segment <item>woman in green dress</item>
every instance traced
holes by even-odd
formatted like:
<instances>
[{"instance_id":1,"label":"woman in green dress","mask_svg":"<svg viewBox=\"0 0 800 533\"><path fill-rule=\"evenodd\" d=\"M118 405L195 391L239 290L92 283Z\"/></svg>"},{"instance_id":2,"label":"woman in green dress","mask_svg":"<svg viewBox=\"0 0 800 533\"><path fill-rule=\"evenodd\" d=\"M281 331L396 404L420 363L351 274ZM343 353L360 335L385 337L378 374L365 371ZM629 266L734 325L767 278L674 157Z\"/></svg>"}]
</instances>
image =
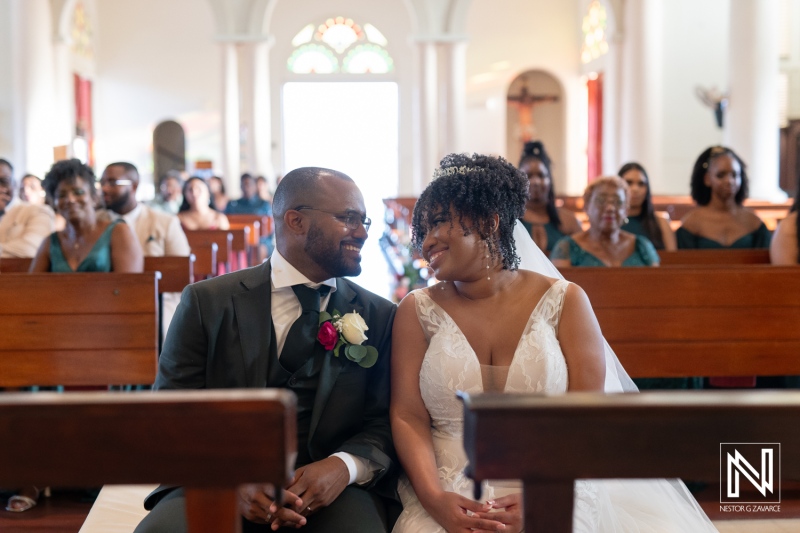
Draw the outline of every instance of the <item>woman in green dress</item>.
<instances>
[{"instance_id":1,"label":"woman in green dress","mask_svg":"<svg viewBox=\"0 0 800 533\"><path fill-rule=\"evenodd\" d=\"M657 250L673 251L677 249L675 236L667 219L661 216L656 215L652 199L649 178L645 170L639 163L631 162L621 166L618 175L628 184L629 193L628 222L621 226L623 230L648 238Z\"/></svg>"},{"instance_id":2,"label":"woman in green dress","mask_svg":"<svg viewBox=\"0 0 800 533\"><path fill-rule=\"evenodd\" d=\"M556 267L587 266L656 266L660 263L658 255L652 244L647 238L623 230L622 225L627 221L628 187L624 180L616 176L600 177L591 183L584 192L584 205L590 224L589 229L563 238L556 243L551 254L551 260Z\"/></svg>"},{"instance_id":3,"label":"woman in green dress","mask_svg":"<svg viewBox=\"0 0 800 533\"><path fill-rule=\"evenodd\" d=\"M568 209L556 206L552 182L551 161L542 143L538 141L525 143L519 167L528 177L529 183L529 196L524 214L521 220L524 226L540 249L547 254L551 251L556 242L562 237L581 231L581 226L574 213Z\"/></svg>"},{"instance_id":4,"label":"woman in green dress","mask_svg":"<svg viewBox=\"0 0 800 533\"><path fill-rule=\"evenodd\" d=\"M64 216L67 223L64 230L53 233L42 243L30 268L30 272L143 272L143 252L133 232L122 219L110 220L98 216L95 207L98 198L93 170L76 159L56 162L45 177L45 187L54 199L57 212Z\"/></svg>"},{"instance_id":5,"label":"woman in green dress","mask_svg":"<svg viewBox=\"0 0 800 533\"><path fill-rule=\"evenodd\" d=\"M765 224L751 211L742 205L748 193L748 181L745 163L728 147L716 146L707 149L700 155L695 163L691 179L691 194L698 207L689 212L682 220L682 226L675 232L679 249L769 248L771 236Z\"/></svg>"},{"instance_id":6,"label":"woman in green dress","mask_svg":"<svg viewBox=\"0 0 800 533\"><path fill-rule=\"evenodd\" d=\"M47 192L54 200L57 211L66 219L66 228L53 233L43 241L30 268L30 272L57 272L62 273L85 272L143 272L143 252L134 234L123 220L98 219L95 206L98 199L94 174L91 168L74 159L56 162L45 177L44 186ZM37 487L24 487L8 499L6 510L13 512L25 512L37 504L40 492Z\"/></svg>"}]
</instances>

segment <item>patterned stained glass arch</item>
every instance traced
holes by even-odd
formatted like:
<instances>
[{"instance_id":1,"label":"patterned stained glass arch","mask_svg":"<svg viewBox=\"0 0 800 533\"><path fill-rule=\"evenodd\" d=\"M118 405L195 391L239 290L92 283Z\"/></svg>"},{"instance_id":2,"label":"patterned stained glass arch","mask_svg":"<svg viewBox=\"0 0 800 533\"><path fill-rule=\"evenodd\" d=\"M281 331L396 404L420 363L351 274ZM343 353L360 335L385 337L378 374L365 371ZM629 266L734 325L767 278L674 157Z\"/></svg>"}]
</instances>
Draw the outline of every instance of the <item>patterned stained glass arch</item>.
<instances>
[{"instance_id":1,"label":"patterned stained glass arch","mask_svg":"<svg viewBox=\"0 0 800 533\"><path fill-rule=\"evenodd\" d=\"M607 14L606 7L598 0L592 0L588 8L588 13L584 16L582 24L583 42L581 53L581 62L588 63L608 52L609 47L607 39Z\"/></svg>"},{"instance_id":2,"label":"patterned stained glass arch","mask_svg":"<svg viewBox=\"0 0 800 533\"><path fill-rule=\"evenodd\" d=\"M351 18L340 17L330 18L318 25L308 24L301 29L292 40L292 44L295 48L287 62L288 71L298 74L324 74L340 72L354 74L387 73L393 70L393 61L385 46L389 43L384 35L373 25L368 23L363 25L358 24Z\"/></svg>"}]
</instances>

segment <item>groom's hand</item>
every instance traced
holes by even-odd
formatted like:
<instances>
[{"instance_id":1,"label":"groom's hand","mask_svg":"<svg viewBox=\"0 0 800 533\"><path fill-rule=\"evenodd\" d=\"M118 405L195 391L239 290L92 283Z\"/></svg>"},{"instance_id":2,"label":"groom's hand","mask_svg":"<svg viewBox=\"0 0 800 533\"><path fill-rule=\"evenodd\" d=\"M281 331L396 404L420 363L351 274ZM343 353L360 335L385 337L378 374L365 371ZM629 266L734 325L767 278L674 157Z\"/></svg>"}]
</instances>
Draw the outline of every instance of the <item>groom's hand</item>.
<instances>
[{"instance_id":1,"label":"groom's hand","mask_svg":"<svg viewBox=\"0 0 800 533\"><path fill-rule=\"evenodd\" d=\"M342 493L349 483L350 475L346 464L336 456L327 458L304 466L297 469L292 484L286 489L302 498L302 505L306 515L312 513L322 507L328 506Z\"/></svg>"},{"instance_id":2,"label":"groom's hand","mask_svg":"<svg viewBox=\"0 0 800 533\"><path fill-rule=\"evenodd\" d=\"M240 514L249 521L260 524L268 524L278 520L278 515L275 511L271 509L274 505L275 491L274 486L270 484L250 484L241 486L238 491L238 506ZM284 491L284 501L286 506L299 506L301 502L298 497L290 493ZM305 525L304 520L298 525Z\"/></svg>"}]
</instances>

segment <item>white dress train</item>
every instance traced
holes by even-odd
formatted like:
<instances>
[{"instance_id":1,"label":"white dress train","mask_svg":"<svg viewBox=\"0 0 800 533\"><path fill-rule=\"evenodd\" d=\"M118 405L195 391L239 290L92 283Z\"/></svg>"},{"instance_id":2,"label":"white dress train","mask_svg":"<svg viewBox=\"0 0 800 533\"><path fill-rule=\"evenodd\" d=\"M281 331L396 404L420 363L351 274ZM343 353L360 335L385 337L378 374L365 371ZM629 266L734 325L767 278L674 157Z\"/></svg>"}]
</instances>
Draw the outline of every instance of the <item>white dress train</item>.
<instances>
[{"instance_id":1,"label":"white dress train","mask_svg":"<svg viewBox=\"0 0 800 533\"><path fill-rule=\"evenodd\" d=\"M463 446L463 405L456 397L456 390L475 394L484 392L480 363L466 338L451 317L423 290L414 291L417 315L428 343L420 373L420 392L432 421L431 432L440 481L444 490L472 498L472 481L463 474L467 462ZM577 533L697 533L717 531L681 482L661 480L590 480L576 482L573 530ZM565 294L569 283L558 279L541 298L531 315L519 342L507 375L504 392L537 392L554 394L567 392L568 383L567 367L557 337L558 327ZM404 509L394 528L393 533L439 533L444 531L423 508L407 478L402 476L398 489ZM521 491L521 484L516 481L484 481L483 496L486 500Z\"/></svg>"}]
</instances>

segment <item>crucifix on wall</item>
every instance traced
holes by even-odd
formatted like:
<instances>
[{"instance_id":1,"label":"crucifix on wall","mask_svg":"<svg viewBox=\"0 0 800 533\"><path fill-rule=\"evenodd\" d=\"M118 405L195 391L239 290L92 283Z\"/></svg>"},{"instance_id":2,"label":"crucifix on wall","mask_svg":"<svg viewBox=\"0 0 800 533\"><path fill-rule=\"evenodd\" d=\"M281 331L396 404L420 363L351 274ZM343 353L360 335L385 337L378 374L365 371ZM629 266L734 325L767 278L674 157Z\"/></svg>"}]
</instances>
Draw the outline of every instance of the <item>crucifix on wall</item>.
<instances>
[{"instance_id":1,"label":"crucifix on wall","mask_svg":"<svg viewBox=\"0 0 800 533\"><path fill-rule=\"evenodd\" d=\"M528 88L527 84L523 84L518 94L514 95L508 94L507 99L508 105L517 108L519 131L519 142L523 144L539 136L534 122L533 113L535 107L542 104L559 102L559 95L537 94L533 94Z\"/></svg>"}]
</instances>

